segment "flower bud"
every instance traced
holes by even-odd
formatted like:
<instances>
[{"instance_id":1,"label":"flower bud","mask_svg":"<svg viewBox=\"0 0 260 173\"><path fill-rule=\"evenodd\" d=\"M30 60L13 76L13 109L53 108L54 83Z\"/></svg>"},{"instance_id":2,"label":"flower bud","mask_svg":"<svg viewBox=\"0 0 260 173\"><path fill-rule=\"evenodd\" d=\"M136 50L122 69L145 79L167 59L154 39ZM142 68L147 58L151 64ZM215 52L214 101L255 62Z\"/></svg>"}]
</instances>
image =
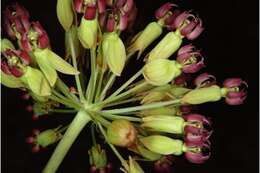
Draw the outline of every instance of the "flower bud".
<instances>
[{"instance_id":1,"label":"flower bud","mask_svg":"<svg viewBox=\"0 0 260 173\"><path fill-rule=\"evenodd\" d=\"M44 74L46 78L49 82L51 86L55 86L54 85L57 80L57 74L56 70L65 74L67 74L74 75L79 73L77 70L64 60L56 54L49 49L47 48L45 49L36 49L34 52L35 58L40 68Z\"/></svg>"},{"instance_id":2,"label":"flower bud","mask_svg":"<svg viewBox=\"0 0 260 173\"><path fill-rule=\"evenodd\" d=\"M155 46L149 54L148 56L148 60L149 62L154 60L157 59L166 59L168 58L174 53L178 50L182 42L182 37L178 34L174 32L169 32L169 33L165 35L163 39Z\"/></svg>"},{"instance_id":3,"label":"flower bud","mask_svg":"<svg viewBox=\"0 0 260 173\"><path fill-rule=\"evenodd\" d=\"M78 37L83 47L88 49L92 48L96 46L97 39L98 23L97 19L89 20L87 20L83 17L82 17L80 25L78 29Z\"/></svg>"},{"instance_id":4,"label":"flower bud","mask_svg":"<svg viewBox=\"0 0 260 173\"><path fill-rule=\"evenodd\" d=\"M162 26L156 22L152 22L148 24L145 29L136 35L136 37L134 37L130 46L127 51L129 54L133 53L137 51L139 51L138 54L138 58L139 58L144 50L155 40L161 35L162 31Z\"/></svg>"},{"instance_id":5,"label":"flower bud","mask_svg":"<svg viewBox=\"0 0 260 173\"><path fill-rule=\"evenodd\" d=\"M29 89L37 95L42 96L47 96L51 95L51 89L47 81L42 73L42 72L37 69L33 68L29 66L27 66L24 74L21 78L22 81L26 84L27 84Z\"/></svg>"},{"instance_id":6,"label":"flower bud","mask_svg":"<svg viewBox=\"0 0 260 173\"><path fill-rule=\"evenodd\" d=\"M133 157L129 157L129 173L144 173L144 172L138 163L133 159L131 158Z\"/></svg>"},{"instance_id":7,"label":"flower bud","mask_svg":"<svg viewBox=\"0 0 260 173\"><path fill-rule=\"evenodd\" d=\"M181 140L169 138L169 137L158 135L153 135L151 136L140 138L140 140L144 145L145 147L154 152L157 153L165 155L172 154L177 155L181 155L183 151L183 143Z\"/></svg>"},{"instance_id":8,"label":"flower bud","mask_svg":"<svg viewBox=\"0 0 260 173\"><path fill-rule=\"evenodd\" d=\"M36 138L36 143L42 147L46 147L57 142L57 141L61 139L62 135L56 130L58 129L49 129L47 130L46 130L38 134Z\"/></svg>"},{"instance_id":9,"label":"flower bud","mask_svg":"<svg viewBox=\"0 0 260 173\"><path fill-rule=\"evenodd\" d=\"M208 102L212 102L220 100L222 96L221 88L216 85L212 85L212 86L205 88L201 88L195 89L191 91L184 95L182 99L181 100L182 103L187 104L200 104Z\"/></svg>"},{"instance_id":10,"label":"flower bud","mask_svg":"<svg viewBox=\"0 0 260 173\"><path fill-rule=\"evenodd\" d=\"M194 83L195 84L197 88L208 87L213 85L216 84L216 79L213 75L206 73L202 73L204 74L201 74L195 78Z\"/></svg>"},{"instance_id":11,"label":"flower bud","mask_svg":"<svg viewBox=\"0 0 260 173\"><path fill-rule=\"evenodd\" d=\"M170 91L171 94L176 97L181 97L185 94L191 90L191 89L186 88L182 87L173 87Z\"/></svg>"},{"instance_id":12,"label":"flower bud","mask_svg":"<svg viewBox=\"0 0 260 173\"><path fill-rule=\"evenodd\" d=\"M125 47L122 41L118 35L118 34L114 32L111 32L104 35L104 39L102 43L102 49L103 55L110 69L115 75L120 76L123 69L125 65L126 60L126 56Z\"/></svg>"},{"instance_id":13,"label":"flower bud","mask_svg":"<svg viewBox=\"0 0 260 173\"><path fill-rule=\"evenodd\" d=\"M94 146L91 146L93 147L89 150L88 154L89 152L89 158L90 156L89 162L90 160L90 165L95 166L97 170L98 169L106 167L107 163L107 160L106 151L100 148L102 147L98 144Z\"/></svg>"},{"instance_id":14,"label":"flower bud","mask_svg":"<svg viewBox=\"0 0 260 173\"><path fill-rule=\"evenodd\" d=\"M65 31L68 31L70 28L73 22L73 14L74 16L72 9L72 1L70 0L57 0L57 4L56 8L57 12L57 16L60 23L63 27Z\"/></svg>"},{"instance_id":15,"label":"flower bud","mask_svg":"<svg viewBox=\"0 0 260 173\"><path fill-rule=\"evenodd\" d=\"M149 92L141 101L141 104L148 104L154 102L166 100L172 98L170 95L171 94L166 92L160 91L162 92L158 91L153 91Z\"/></svg>"},{"instance_id":16,"label":"flower bud","mask_svg":"<svg viewBox=\"0 0 260 173\"><path fill-rule=\"evenodd\" d=\"M164 132L176 134L182 134L184 129L184 122L185 122L183 118L177 116L161 115L152 115L154 116L149 116L142 118L143 122L144 122L141 126L149 130L154 131Z\"/></svg>"},{"instance_id":17,"label":"flower bud","mask_svg":"<svg viewBox=\"0 0 260 173\"><path fill-rule=\"evenodd\" d=\"M109 126L107 130L107 134L109 142L115 145L123 147L127 147L132 145L135 142L137 133L132 123L126 120L122 120L116 120L112 122Z\"/></svg>"},{"instance_id":18,"label":"flower bud","mask_svg":"<svg viewBox=\"0 0 260 173\"><path fill-rule=\"evenodd\" d=\"M1 39L1 52L3 52L7 50L8 49L13 49L14 51L15 48L10 40L9 40L5 38Z\"/></svg>"},{"instance_id":19,"label":"flower bud","mask_svg":"<svg viewBox=\"0 0 260 173\"><path fill-rule=\"evenodd\" d=\"M144 66L143 75L147 82L153 85L160 86L160 85L164 85L168 83L176 77L181 74L181 72L180 68L181 68L177 62L173 60L160 59L156 59L148 63Z\"/></svg>"}]
</instances>

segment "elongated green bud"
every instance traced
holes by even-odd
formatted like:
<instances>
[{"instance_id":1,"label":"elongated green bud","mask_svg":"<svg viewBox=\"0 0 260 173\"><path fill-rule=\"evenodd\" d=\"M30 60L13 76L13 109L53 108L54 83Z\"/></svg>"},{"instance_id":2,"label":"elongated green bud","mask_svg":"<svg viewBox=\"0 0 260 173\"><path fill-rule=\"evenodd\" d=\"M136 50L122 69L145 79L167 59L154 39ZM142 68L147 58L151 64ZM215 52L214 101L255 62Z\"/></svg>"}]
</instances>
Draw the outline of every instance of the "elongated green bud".
<instances>
[{"instance_id":1,"label":"elongated green bud","mask_svg":"<svg viewBox=\"0 0 260 173\"><path fill-rule=\"evenodd\" d=\"M44 147L46 147L57 142L57 141L61 139L62 136L60 132L57 131L57 129L49 129L47 130L46 130L37 135L36 139L36 143L41 146Z\"/></svg>"},{"instance_id":2,"label":"elongated green bud","mask_svg":"<svg viewBox=\"0 0 260 173\"><path fill-rule=\"evenodd\" d=\"M154 116L149 116L142 118L144 123L142 125L143 127L148 129L149 130L163 132L171 133L176 134L181 134L183 133L184 125L185 122L184 119L178 116L160 115L152 115Z\"/></svg>"},{"instance_id":3,"label":"elongated green bud","mask_svg":"<svg viewBox=\"0 0 260 173\"><path fill-rule=\"evenodd\" d=\"M156 153L149 150L144 147L140 144L141 145L137 145L137 150L138 150L140 155L141 155L145 158L150 160L153 161L157 160L161 158L161 154Z\"/></svg>"},{"instance_id":4,"label":"elongated green bud","mask_svg":"<svg viewBox=\"0 0 260 173\"><path fill-rule=\"evenodd\" d=\"M68 31L72 24L73 20L72 2L72 0L57 0L57 7L56 5L57 16L59 21L65 30L66 31Z\"/></svg>"},{"instance_id":5,"label":"elongated green bud","mask_svg":"<svg viewBox=\"0 0 260 173\"><path fill-rule=\"evenodd\" d=\"M132 145L135 142L137 133L134 127L130 121L124 120L120 119L122 120L116 120L111 123L107 129L107 135L109 142L115 145L123 147L127 147Z\"/></svg>"},{"instance_id":6,"label":"elongated green bud","mask_svg":"<svg viewBox=\"0 0 260 173\"><path fill-rule=\"evenodd\" d=\"M200 104L208 102L212 102L220 100L222 96L221 89L219 86L215 85L205 88L203 88L195 89L191 91L184 95L182 99L181 100L182 103L187 104Z\"/></svg>"},{"instance_id":7,"label":"elongated green bud","mask_svg":"<svg viewBox=\"0 0 260 173\"><path fill-rule=\"evenodd\" d=\"M139 51L138 54L138 58L139 58L144 50L156 39L161 35L162 31L162 26L156 22L152 22L148 24L144 30L139 33L138 34L133 40L131 45L128 49L127 52L131 54L131 52L134 52Z\"/></svg>"},{"instance_id":8,"label":"elongated green bud","mask_svg":"<svg viewBox=\"0 0 260 173\"><path fill-rule=\"evenodd\" d=\"M84 48L89 48L87 49L93 48L96 44L97 39L98 23L97 19L89 20L87 20L83 17L82 17L80 25L78 29L78 37L81 43Z\"/></svg>"},{"instance_id":9,"label":"elongated green bud","mask_svg":"<svg viewBox=\"0 0 260 173\"><path fill-rule=\"evenodd\" d=\"M147 82L153 85L160 86L160 85L164 85L168 83L173 79L179 75L181 74L181 66L173 60L161 59L157 59L148 63L144 66L143 75Z\"/></svg>"},{"instance_id":10,"label":"elongated green bud","mask_svg":"<svg viewBox=\"0 0 260 173\"><path fill-rule=\"evenodd\" d=\"M183 152L183 141L177 139L173 139L165 136L157 135L151 135L153 136L144 137L139 140L143 143L145 147L154 152L157 153L165 155L173 154L176 155L181 155Z\"/></svg>"},{"instance_id":11,"label":"elongated green bud","mask_svg":"<svg viewBox=\"0 0 260 173\"><path fill-rule=\"evenodd\" d=\"M125 65L126 59L126 54L125 47L122 41L118 35L117 33L113 32L109 33L104 34L104 38L102 44L102 52L105 59L111 71L118 76L120 76L123 69Z\"/></svg>"},{"instance_id":12,"label":"elongated green bud","mask_svg":"<svg viewBox=\"0 0 260 173\"><path fill-rule=\"evenodd\" d=\"M15 48L10 40L9 40L5 38L1 39L1 52L2 52L8 49L15 49Z\"/></svg>"},{"instance_id":13,"label":"elongated green bud","mask_svg":"<svg viewBox=\"0 0 260 173\"><path fill-rule=\"evenodd\" d=\"M174 32L169 32L169 33L165 35L165 36L156 46L149 54L148 56L148 60L149 62L154 60L157 59L166 59L168 58L174 53L178 50L182 42L182 39L180 35Z\"/></svg>"}]
</instances>

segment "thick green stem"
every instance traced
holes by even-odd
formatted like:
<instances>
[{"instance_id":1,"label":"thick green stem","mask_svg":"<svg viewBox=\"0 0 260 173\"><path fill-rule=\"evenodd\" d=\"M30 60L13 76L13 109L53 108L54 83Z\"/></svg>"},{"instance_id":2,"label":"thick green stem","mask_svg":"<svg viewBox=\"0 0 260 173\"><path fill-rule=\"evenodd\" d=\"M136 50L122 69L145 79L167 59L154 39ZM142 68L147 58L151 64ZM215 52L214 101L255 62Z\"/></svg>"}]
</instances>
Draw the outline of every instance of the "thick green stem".
<instances>
[{"instance_id":1,"label":"thick green stem","mask_svg":"<svg viewBox=\"0 0 260 173\"><path fill-rule=\"evenodd\" d=\"M72 36L69 32L69 41L71 52L73 65L76 70L78 70L77 65L75 50L75 48L72 40ZM84 102L85 100L82 89L79 77L79 74L75 75L75 77L78 93L79 91L80 101Z\"/></svg>"},{"instance_id":2,"label":"thick green stem","mask_svg":"<svg viewBox=\"0 0 260 173\"><path fill-rule=\"evenodd\" d=\"M55 173L72 145L75 140L85 126L91 119L89 115L83 110L80 110L69 126L62 139L57 146L55 150L47 164L43 171L43 173Z\"/></svg>"},{"instance_id":3,"label":"thick green stem","mask_svg":"<svg viewBox=\"0 0 260 173\"><path fill-rule=\"evenodd\" d=\"M165 106L172 105L180 104L180 100L178 99L179 100L174 100L162 102L157 102L149 104L138 106L124 108L108 110L104 110L101 112L112 114L118 114L127 112L131 112L143 110L157 108Z\"/></svg>"}]
</instances>

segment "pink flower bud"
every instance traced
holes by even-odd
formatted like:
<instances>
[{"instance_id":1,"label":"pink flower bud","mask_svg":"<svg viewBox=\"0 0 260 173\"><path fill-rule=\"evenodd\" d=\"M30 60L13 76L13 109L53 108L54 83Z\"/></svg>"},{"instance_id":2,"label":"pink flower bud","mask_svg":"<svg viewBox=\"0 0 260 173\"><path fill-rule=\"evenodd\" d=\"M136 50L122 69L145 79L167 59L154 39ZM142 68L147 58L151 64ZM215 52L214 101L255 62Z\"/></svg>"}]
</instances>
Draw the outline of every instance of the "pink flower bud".
<instances>
[{"instance_id":1,"label":"pink flower bud","mask_svg":"<svg viewBox=\"0 0 260 173\"><path fill-rule=\"evenodd\" d=\"M187 148L187 152L186 150L185 155L186 159L192 163L201 164L205 162L207 160L208 160L211 154L210 151L210 145L209 143L205 143L201 145L190 144L186 144L185 142L185 144Z\"/></svg>"}]
</instances>

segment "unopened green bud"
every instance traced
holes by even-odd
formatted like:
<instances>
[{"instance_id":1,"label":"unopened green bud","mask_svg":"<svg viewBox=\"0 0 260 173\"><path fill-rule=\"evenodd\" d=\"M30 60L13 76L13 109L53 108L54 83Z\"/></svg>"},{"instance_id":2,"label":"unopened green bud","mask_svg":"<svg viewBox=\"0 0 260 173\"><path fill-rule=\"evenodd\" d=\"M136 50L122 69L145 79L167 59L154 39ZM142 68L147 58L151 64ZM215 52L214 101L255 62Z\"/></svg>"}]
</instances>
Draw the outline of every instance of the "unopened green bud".
<instances>
[{"instance_id":1,"label":"unopened green bud","mask_svg":"<svg viewBox=\"0 0 260 173\"><path fill-rule=\"evenodd\" d=\"M107 160L106 151L100 148L102 147L98 144L94 146L89 150L88 154L89 152L90 161L90 165L95 165L95 166L97 169L105 167L107 164Z\"/></svg>"},{"instance_id":2,"label":"unopened green bud","mask_svg":"<svg viewBox=\"0 0 260 173\"><path fill-rule=\"evenodd\" d=\"M133 159L131 158L133 157L129 157L129 173L144 173L144 172L138 163Z\"/></svg>"},{"instance_id":3,"label":"unopened green bud","mask_svg":"<svg viewBox=\"0 0 260 173\"><path fill-rule=\"evenodd\" d=\"M166 59L168 58L174 53L178 50L182 42L182 39L180 35L174 32L169 32L169 33L165 35L165 36L156 46L149 54L148 56L148 60L149 62L154 60L157 59Z\"/></svg>"},{"instance_id":4,"label":"unopened green bud","mask_svg":"<svg viewBox=\"0 0 260 173\"><path fill-rule=\"evenodd\" d=\"M138 113L142 116L158 115L176 115L176 109L173 107L160 107L162 108L157 108L140 111L142 112Z\"/></svg>"},{"instance_id":5,"label":"unopened green bud","mask_svg":"<svg viewBox=\"0 0 260 173\"><path fill-rule=\"evenodd\" d=\"M1 84L2 84L7 87L12 88L18 88L25 87L25 86L21 80L20 78L17 78L11 75L8 75L1 71Z\"/></svg>"},{"instance_id":6,"label":"unopened green bud","mask_svg":"<svg viewBox=\"0 0 260 173\"><path fill-rule=\"evenodd\" d=\"M105 33L104 38L102 44L102 52L105 59L110 69L115 75L120 76L123 69L125 65L126 59L126 54L125 47L122 41L118 35L117 33L113 32L109 33Z\"/></svg>"},{"instance_id":7,"label":"unopened green bud","mask_svg":"<svg viewBox=\"0 0 260 173\"><path fill-rule=\"evenodd\" d=\"M221 89L220 87L216 85L212 85L212 86L204 88L201 88L195 89L191 91L184 95L182 99L181 100L182 103L187 104L200 104L208 102L212 102L220 100L222 96Z\"/></svg>"},{"instance_id":8,"label":"unopened green bud","mask_svg":"<svg viewBox=\"0 0 260 173\"><path fill-rule=\"evenodd\" d=\"M74 16L72 8L72 1L70 0L57 0L57 4L56 8L57 12L57 16L59 21L65 30L66 31L68 31L72 24L73 20L73 16Z\"/></svg>"},{"instance_id":9,"label":"unopened green bud","mask_svg":"<svg viewBox=\"0 0 260 173\"><path fill-rule=\"evenodd\" d=\"M165 155L173 154L176 155L181 155L183 151L183 141L177 139L173 139L165 136L157 135L151 135L153 136L144 137L139 140L144 144L145 147L154 152L157 153Z\"/></svg>"},{"instance_id":10,"label":"unopened green bud","mask_svg":"<svg viewBox=\"0 0 260 173\"><path fill-rule=\"evenodd\" d=\"M153 85L160 86L160 85L164 85L168 83L176 77L181 74L181 68L179 64L175 61L173 60L161 59L157 59L148 63L144 66L143 75L147 82Z\"/></svg>"},{"instance_id":11,"label":"unopened green bud","mask_svg":"<svg viewBox=\"0 0 260 173\"><path fill-rule=\"evenodd\" d=\"M82 17L80 25L78 29L78 37L81 43L84 48L92 48L96 46L97 38L98 27L98 23L97 19L89 20L87 20L83 17Z\"/></svg>"},{"instance_id":12,"label":"unopened green bud","mask_svg":"<svg viewBox=\"0 0 260 173\"><path fill-rule=\"evenodd\" d=\"M36 139L36 143L41 146L44 147L46 147L50 145L55 143L62 138L62 134L59 132L58 133L58 129L49 129L47 130L46 130L37 135Z\"/></svg>"},{"instance_id":13,"label":"unopened green bud","mask_svg":"<svg viewBox=\"0 0 260 173\"><path fill-rule=\"evenodd\" d=\"M153 161L157 160L161 158L161 154L156 153L149 150L145 148L142 144L139 144L135 147L137 147L137 150L139 153L141 155L145 158L150 160Z\"/></svg>"},{"instance_id":14,"label":"unopened green bud","mask_svg":"<svg viewBox=\"0 0 260 173\"><path fill-rule=\"evenodd\" d=\"M5 38L1 39L1 52L2 52L8 49L15 49L15 48L10 40L9 40Z\"/></svg>"},{"instance_id":15,"label":"unopened green bud","mask_svg":"<svg viewBox=\"0 0 260 173\"><path fill-rule=\"evenodd\" d=\"M182 96L191 90L191 89L186 88L182 87L172 87L172 90L171 88L170 93L174 95L175 97L179 97Z\"/></svg>"},{"instance_id":16,"label":"unopened green bud","mask_svg":"<svg viewBox=\"0 0 260 173\"><path fill-rule=\"evenodd\" d=\"M51 86L54 86L57 80L57 74L56 70L62 73L67 74L74 75L79 73L76 69L72 67L69 63L64 60L52 51L50 49L46 48L47 49L38 49L34 51L35 58L40 68L44 74L46 78L49 82Z\"/></svg>"},{"instance_id":17,"label":"unopened green bud","mask_svg":"<svg viewBox=\"0 0 260 173\"><path fill-rule=\"evenodd\" d=\"M127 147L132 145L135 142L137 134L136 130L131 122L124 120L120 119L122 120L116 120L114 121L108 126L107 131L107 135L109 142L115 145L123 147Z\"/></svg>"},{"instance_id":18,"label":"unopened green bud","mask_svg":"<svg viewBox=\"0 0 260 173\"><path fill-rule=\"evenodd\" d=\"M51 95L51 89L47 81L42 73L42 72L37 69L33 68L29 66L27 66L24 74L21 78L22 81L27 84L29 89L37 95L42 96L47 96Z\"/></svg>"},{"instance_id":19,"label":"unopened green bud","mask_svg":"<svg viewBox=\"0 0 260 173\"><path fill-rule=\"evenodd\" d=\"M139 58L143 51L156 39L161 35L162 31L162 26L156 22L152 22L148 24L144 30L139 33L138 34L135 38L133 38L131 46L129 47L127 51L131 54L133 52L139 51L138 54L138 58Z\"/></svg>"},{"instance_id":20,"label":"unopened green bud","mask_svg":"<svg viewBox=\"0 0 260 173\"><path fill-rule=\"evenodd\" d=\"M154 116L149 116L142 118L144 123L143 122L142 127L149 129L147 130L155 131L171 133L176 134L181 134L183 133L184 125L185 122L184 119L178 116L160 115L152 115Z\"/></svg>"},{"instance_id":21,"label":"unopened green bud","mask_svg":"<svg viewBox=\"0 0 260 173\"><path fill-rule=\"evenodd\" d=\"M150 92L141 100L141 104L146 104L158 101L161 101L165 99L166 98L168 98L167 92L166 92L152 91L154 92Z\"/></svg>"}]
</instances>

